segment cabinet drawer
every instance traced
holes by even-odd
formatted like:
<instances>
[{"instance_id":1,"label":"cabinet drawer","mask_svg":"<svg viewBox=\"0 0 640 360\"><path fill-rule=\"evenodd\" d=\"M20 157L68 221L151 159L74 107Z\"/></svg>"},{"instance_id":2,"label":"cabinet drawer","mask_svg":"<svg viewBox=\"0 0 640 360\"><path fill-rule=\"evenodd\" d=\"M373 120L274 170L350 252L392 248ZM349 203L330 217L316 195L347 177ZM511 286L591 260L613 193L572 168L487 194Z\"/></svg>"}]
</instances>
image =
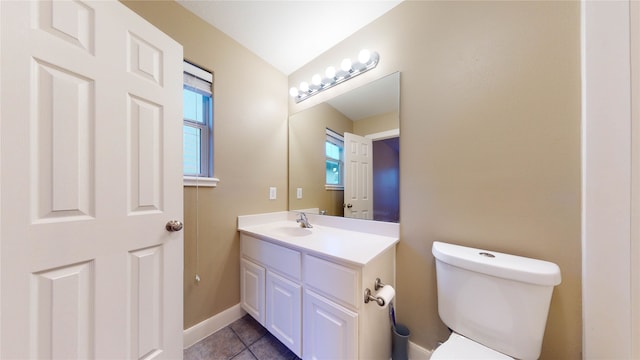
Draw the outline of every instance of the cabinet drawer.
<instances>
[{"instance_id":1,"label":"cabinet drawer","mask_svg":"<svg viewBox=\"0 0 640 360\"><path fill-rule=\"evenodd\" d=\"M358 308L363 298L359 290L359 271L328 261L309 255L305 255L304 262L304 277L306 284L312 287L326 296L353 308Z\"/></svg>"},{"instance_id":2,"label":"cabinet drawer","mask_svg":"<svg viewBox=\"0 0 640 360\"><path fill-rule=\"evenodd\" d=\"M293 250L262 240L241 233L241 247L242 255L252 259L264 265L271 270L275 270L293 279L297 280L301 280L301 256L300 252Z\"/></svg>"}]
</instances>

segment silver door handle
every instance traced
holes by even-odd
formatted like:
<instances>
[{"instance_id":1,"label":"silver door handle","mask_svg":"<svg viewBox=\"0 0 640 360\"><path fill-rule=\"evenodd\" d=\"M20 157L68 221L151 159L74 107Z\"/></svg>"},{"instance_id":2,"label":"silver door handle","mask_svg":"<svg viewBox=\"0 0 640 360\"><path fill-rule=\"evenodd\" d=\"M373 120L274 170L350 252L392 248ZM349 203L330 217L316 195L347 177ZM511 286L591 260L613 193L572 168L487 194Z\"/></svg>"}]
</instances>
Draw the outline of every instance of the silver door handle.
<instances>
[{"instance_id":1,"label":"silver door handle","mask_svg":"<svg viewBox=\"0 0 640 360\"><path fill-rule=\"evenodd\" d=\"M352 204L348 204L344 205L343 203L343 207L345 207L351 209L353 205Z\"/></svg>"},{"instance_id":2,"label":"silver door handle","mask_svg":"<svg viewBox=\"0 0 640 360\"><path fill-rule=\"evenodd\" d=\"M166 225L166 230L170 232L174 232L182 230L183 226L183 223L177 220L170 220Z\"/></svg>"}]
</instances>

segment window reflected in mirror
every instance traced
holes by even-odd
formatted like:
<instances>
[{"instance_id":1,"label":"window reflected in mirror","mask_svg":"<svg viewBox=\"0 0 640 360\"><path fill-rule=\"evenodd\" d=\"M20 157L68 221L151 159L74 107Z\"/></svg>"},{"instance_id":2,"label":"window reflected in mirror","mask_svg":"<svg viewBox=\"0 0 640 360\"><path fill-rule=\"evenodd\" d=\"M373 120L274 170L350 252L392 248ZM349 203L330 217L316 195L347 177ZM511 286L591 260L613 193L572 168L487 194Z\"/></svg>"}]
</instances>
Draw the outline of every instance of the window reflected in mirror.
<instances>
[{"instance_id":1,"label":"window reflected in mirror","mask_svg":"<svg viewBox=\"0 0 640 360\"><path fill-rule=\"evenodd\" d=\"M344 158L344 140L343 136L329 129L326 129L325 156L326 154L326 180L325 180L327 188L342 189L344 182L343 178Z\"/></svg>"}]
</instances>

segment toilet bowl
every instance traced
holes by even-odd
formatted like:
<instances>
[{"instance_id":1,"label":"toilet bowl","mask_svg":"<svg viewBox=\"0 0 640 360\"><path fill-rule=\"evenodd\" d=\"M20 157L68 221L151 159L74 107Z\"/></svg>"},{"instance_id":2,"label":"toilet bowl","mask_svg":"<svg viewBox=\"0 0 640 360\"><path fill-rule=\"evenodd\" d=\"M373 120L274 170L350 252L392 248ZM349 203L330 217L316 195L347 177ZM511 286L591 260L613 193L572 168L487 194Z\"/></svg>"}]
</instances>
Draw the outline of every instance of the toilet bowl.
<instances>
[{"instance_id":1,"label":"toilet bowl","mask_svg":"<svg viewBox=\"0 0 640 360\"><path fill-rule=\"evenodd\" d=\"M540 354L553 288L561 282L560 269L556 264L541 260L439 242L433 242L432 252L435 258L438 299L438 312L441 319L453 332L448 339L432 353L431 359L509 359L536 360Z\"/></svg>"},{"instance_id":2,"label":"toilet bowl","mask_svg":"<svg viewBox=\"0 0 640 360\"><path fill-rule=\"evenodd\" d=\"M474 359L509 360L513 360L513 358L489 348L454 332L452 332L449 338L433 352L430 358L432 360L469 360Z\"/></svg>"}]
</instances>

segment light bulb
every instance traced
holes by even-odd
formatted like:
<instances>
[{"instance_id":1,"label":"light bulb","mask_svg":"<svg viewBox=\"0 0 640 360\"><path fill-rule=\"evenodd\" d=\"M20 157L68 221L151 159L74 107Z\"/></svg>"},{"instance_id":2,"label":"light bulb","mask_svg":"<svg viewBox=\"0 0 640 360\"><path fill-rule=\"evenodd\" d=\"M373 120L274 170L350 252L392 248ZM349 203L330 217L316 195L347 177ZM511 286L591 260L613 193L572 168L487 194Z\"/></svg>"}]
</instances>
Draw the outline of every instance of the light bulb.
<instances>
[{"instance_id":1,"label":"light bulb","mask_svg":"<svg viewBox=\"0 0 640 360\"><path fill-rule=\"evenodd\" d=\"M319 86L321 85L322 78L321 77L319 74L315 74L312 78L312 84Z\"/></svg>"},{"instance_id":2,"label":"light bulb","mask_svg":"<svg viewBox=\"0 0 640 360\"><path fill-rule=\"evenodd\" d=\"M299 95L298 90L296 87L292 87L291 89L290 87L289 94L293 97L295 97Z\"/></svg>"},{"instance_id":3,"label":"light bulb","mask_svg":"<svg viewBox=\"0 0 640 360\"><path fill-rule=\"evenodd\" d=\"M364 49L362 50L361 50L358 56L358 61L363 64L367 64L370 60L371 58L371 54L369 50L365 49Z\"/></svg>"},{"instance_id":4,"label":"light bulb","mask_svg":"<svg viewBox=\"0 0 640 360\"><path fill-rule=\"evenodd\" d=\"M335 68L332 66L331 66L327 68L325 73L326 77L331 79L335 78L336 72Z\"/></svg>"},{"instance_id":5,"label":"light bulb","mask_svg":"<svg viewBox=\"0 0 640 360\"><path fill-rule=\"evenodd\" d=\"M299 87L300 89L300 91L304 92L308 92L309 88L309 86L307 82L301 82Z\"/></svg>"},{"instance_id":6,"label":"light bulb","mask_svg":"<svg viewBox=\"0 0 640 360\"><path fill-rule=\"evenodd\" d=\"M352 64L351 60L349 58L345 58L342 62L341 64L341 68L343 71L347 71L347 72L351 70Z\"/></svg>"}]
</instances>

